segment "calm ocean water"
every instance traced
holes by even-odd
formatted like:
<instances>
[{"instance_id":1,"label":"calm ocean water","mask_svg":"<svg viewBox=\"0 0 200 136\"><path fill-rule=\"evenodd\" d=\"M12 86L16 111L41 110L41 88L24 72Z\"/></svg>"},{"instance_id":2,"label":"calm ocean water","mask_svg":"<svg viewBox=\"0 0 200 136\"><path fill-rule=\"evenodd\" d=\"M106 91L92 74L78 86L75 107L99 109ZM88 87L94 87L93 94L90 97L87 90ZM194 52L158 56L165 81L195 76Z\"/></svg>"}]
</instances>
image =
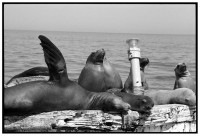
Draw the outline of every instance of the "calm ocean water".
<instances>
[{"instance_id":1,"label":"calm ocean water","mask_svg":"<svg viewBox=\"0 0 200 136\"><path fill-rule=\"evenodd\" d=\"M6 83L10 78L19 73L30 68L38 66L46 66L44 59L42 48L39 44L40 42L38 38L39 35L44 35L48 37L61 51L66 61L67 65L68 74L71 79L77 79L79 75L85 64L87 58L90 53L99 49L104 48L108 59L115 67L119 72L123 82L124 83L129 74L130 64L127 53L128 46L125 41L130 38L139 38L140 42L139 44L141 51L141 56L150 58L150 64L145 71L148 84L150 89L172 89L174 84L175 78L174 69L178 62L179 63L185 62L188 66L188 68L193 78L196 79L196 50L195 35L165 35L125 34L121 33L117 34L109 33L91 33L69 32L61 32L27 31L20 31L4 30L4 83Z\"/></svg>"}]
</instances>

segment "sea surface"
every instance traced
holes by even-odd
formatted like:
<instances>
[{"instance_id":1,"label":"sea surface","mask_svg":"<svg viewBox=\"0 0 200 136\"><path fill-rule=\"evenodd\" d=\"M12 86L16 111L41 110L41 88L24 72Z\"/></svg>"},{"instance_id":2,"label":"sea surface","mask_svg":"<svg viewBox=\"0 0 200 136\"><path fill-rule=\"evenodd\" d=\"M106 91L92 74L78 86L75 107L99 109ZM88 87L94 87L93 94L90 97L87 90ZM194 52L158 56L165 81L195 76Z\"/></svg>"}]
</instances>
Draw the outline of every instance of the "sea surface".
<instances>
[{"instance_id":1,"label":"sea surface","mask_svg":"<svg viewBox=\"0 0 200 136\"><path fill-rule=\"evenodd\" d=\"M99 49L105 49L107 59L112 63L119 73L124 84L129 74L130 64L127 53L128 45L126 44L126 40L132 38L140 38L139 48L141 49L141 57L148 57L151 63L146 67L145 71L148 84L150 89L154 89L158 90L163 89L173 89L174 84L175 80L175 76L174 69L178 63L186 62L187 66L192 76L196 81L196 50L195 35L166 35L144 34L135 34L113 33L96 33L74 32L67 32L45 31L28 31L4 30L4 83L6 83L11 77L30 68L38 66L46 66L44 59L43 51L38 38L39 35L43 35L47 37L59 48L63 55L66 61L69 78L74 79L78 78L82 69L84 68L86 60L90 53Z\"/></svg>"}]
</instances>

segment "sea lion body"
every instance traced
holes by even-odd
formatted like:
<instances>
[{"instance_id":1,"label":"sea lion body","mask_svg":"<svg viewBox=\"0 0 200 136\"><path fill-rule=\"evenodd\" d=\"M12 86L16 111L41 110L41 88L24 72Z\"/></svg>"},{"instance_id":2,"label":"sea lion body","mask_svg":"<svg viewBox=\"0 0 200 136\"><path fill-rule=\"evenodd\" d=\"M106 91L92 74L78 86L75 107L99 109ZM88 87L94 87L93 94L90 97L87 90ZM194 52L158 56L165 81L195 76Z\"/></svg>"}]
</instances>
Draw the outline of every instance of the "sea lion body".
<instances>
[{"instance_id":1,"label":"sea lion body","mask_svg":"<svg viewBox=\"0 0 200 136\"><path fill-rule=\"evenodd\" d=\"M124 102L121 98L109 93L104 92L102 93L89 92L75 82L69 80L67 72L66 64L64 58L62 54L56 46L47 38L43 36L39 36L40 41L41 39L41 44L40 44L43 48L44 53L45 61L48 67L50 77L48 81L36 81L24 83L17 85L12 87L4 88L4 112L6 115L13 114L15 115L20 114L24 115L25 114L33 114L43 112L59 110L89 110L96 109L106 111L116 111L125 112L129 110L130 106L129 104Z\"/></svg>"},{"instance_id":2,"label":"sea lion body","mask_svg":"<svg viewBox=\"0 0 200 136\"><path fill-rule=\"evenodd\" d=\"M120 76L119 74L110 62L105 58L104 59L103 64L105 77L104 78L106 85L106 90L112 88L117 88L122 89L123 87L122 81Z\"/></svg>"},{"instance_id":3,"label":"sea lion body","mask_svg":"<svg viewBox=\"0 0 200 136\"><path fill-rule=\"evenodd\" d=\"M90 92L84 89L76 83L75 82L71 82L67 87L63 87L55 83L43 81L33 81L35 82L30 82L22 84L12 87L6 88L4 94L4 100L5 114L12 114L14 111L14 114L33 114L43 112L53 111L60 110L93 110L97 109L106 110L116 110L115 108L117 107L122 110L124 109L122 108L128 108L124 110L128 110L129 105L125 103L119 98L118 98L111 94L107 93L96 93ZM113 103L115 103L115 105L113 108Z\"/></svg>"},{"instance_id":4,"label":"sea lion body","mask_svg":"<svg viewBox=\"0 0 200 136\"><path fill-rule=\"evenodd\" d=\"M103 49L95 52L92 52L89 56L86 62L86 64L81 73L78 80L78 84L82 86L84 88L89 91L101 92L105 92L107 90L111 88L121 88L123 87L121 78L119 74L112 65L105 57L105 52Z\"/></svg>"},{"instance_id":5,"label":"sea lion body","mask_svg":"<svg viewBox=\"0 0 200 136\"><path fill-rule=\"evenodd\" d=\"M72 91L74 91L79 93L84 96L86 100L87 100L86 93L78 91L78 87L76 91L76 89L70 87L66 88L65 87L61 87L55 83L48 82L42 81L33 81L35 82L30 82L21 84L13 87L6 88L5 91L4 96L5 100L4 103L5 109L13 110L17 109L26 108L28 113L37 112L43 111L43 112L47 111L67 109L78 109L78 107L85 109L84 105L80 104L82 105L76 103L76 97L74 97ZM83 100L82 103L88 105Z\"/></svg>"},{"instance_id":6,"label":"sea lion body","mask_svg":"<svg viewBox=\"0 0 200 136\"><path fill-rule=\"evenodd\" d=\"M22 77L38 76L49 76L49 72L47 67L33 67L35 68L31 68L21 73L16 75L9 80L6 84L7 85L12 82L14 82L18 79Z\"/></svg>"},{"instance_id":7,"label":"sea lion body","mask_svg":"<svg viewBox=\"0 0 200 136\"><path fill-rule=\"evenodd\" d=\"M174 71L175 71L176 78L174 86L174 89L181 88L188 88L192 90L196 93L196 85L195 81L194 81L186 67L185 63L180 64L182 63L179 64L177 65Z\"/></svg>"},{"instance_id":8,"label":"sea lion body","mask_svg":"<svg viewBox=\"0 0 200 136\"><path fill-rule=\"evenodd\" d=\"M194 92L190 89L186 88L178 88L180 89L170 90L146 90L144 94L144 95L148 96L153 100L155 105L172 104L183 104L191 106L196 105L196 96Z\"/></svg>"},{"instance_id":9,"label":"sea lion body","mask_svg":"<svg viewBox=\"0 0 200 136\"><path fill-rule=\"evenodd\" d=\"M149 59L147 58L140 58L140 70L141 78L142 88L143 86L144 90L148 90L149 88L148 83L147 83L144 71L145 67L149 64ZM130 72L128 77L126 81L125 82L123 90L123 92L128 92L128 93L132 92L133 88L132 77L131 78L132 74L131 68L130 67Z\"/></svg>"}]
</instances>

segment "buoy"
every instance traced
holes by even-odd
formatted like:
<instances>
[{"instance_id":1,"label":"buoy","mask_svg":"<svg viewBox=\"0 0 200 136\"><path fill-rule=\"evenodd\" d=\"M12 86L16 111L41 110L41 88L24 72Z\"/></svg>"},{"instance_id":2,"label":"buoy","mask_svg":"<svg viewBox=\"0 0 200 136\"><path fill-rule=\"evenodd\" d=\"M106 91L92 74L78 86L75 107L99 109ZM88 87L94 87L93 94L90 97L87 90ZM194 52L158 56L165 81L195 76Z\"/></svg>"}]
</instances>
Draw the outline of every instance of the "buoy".
<instances>
[{"instance_id":1,"label":"buoy","mask_svg":"<svg viewBox=\"0 0 200 136\"><path fill-rule=\"evenodd\" d=\"M144 90L141 83L140 66L139 60L141 56L140 53L140 48L138 48L138 45L139 39L135 38L131 39L129 39L125 42L129 45L128 54L128 58L131 64L131 73L133 85L133 88L132 93L135 94L144 94Z\"/></svg>"}]
</instances>

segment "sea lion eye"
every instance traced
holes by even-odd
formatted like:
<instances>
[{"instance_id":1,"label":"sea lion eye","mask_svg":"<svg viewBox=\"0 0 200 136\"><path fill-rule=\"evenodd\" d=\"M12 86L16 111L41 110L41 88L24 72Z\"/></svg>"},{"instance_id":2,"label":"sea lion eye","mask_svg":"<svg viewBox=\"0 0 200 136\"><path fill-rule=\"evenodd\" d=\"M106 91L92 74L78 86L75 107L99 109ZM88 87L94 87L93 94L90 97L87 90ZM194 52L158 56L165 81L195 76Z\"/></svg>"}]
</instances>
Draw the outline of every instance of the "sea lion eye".
<instances>
[{"instance_id":1,"label":"sea lion eye","mask_svg":"<svg viewBox=\"0 0 200 136\"><path fill-rule=\"evenodd\" d=\"M91 56L94 56L95 54L95 52L93 52L92 51Z\"/></svg>"},{"instance_id":2,"label":"sea lion eye","mask_svg":"<svg viewBox=\"0 0 200 136\"><path fill-rule=\"evenodd\" d=\"M187 98L184 99L186 100L184 101L189 102L189 99Z\"/></svg>"},{"instance_id":3,"label":"sea lion eye","mask_svg":"<svg viewBox=\"0 0 200 136\"><path fill-rule=\"evenodd\" d=\"M57 71L59 72L57 73L63 73L65 71L62 69Z\"/></svg>"}]
</instances>

